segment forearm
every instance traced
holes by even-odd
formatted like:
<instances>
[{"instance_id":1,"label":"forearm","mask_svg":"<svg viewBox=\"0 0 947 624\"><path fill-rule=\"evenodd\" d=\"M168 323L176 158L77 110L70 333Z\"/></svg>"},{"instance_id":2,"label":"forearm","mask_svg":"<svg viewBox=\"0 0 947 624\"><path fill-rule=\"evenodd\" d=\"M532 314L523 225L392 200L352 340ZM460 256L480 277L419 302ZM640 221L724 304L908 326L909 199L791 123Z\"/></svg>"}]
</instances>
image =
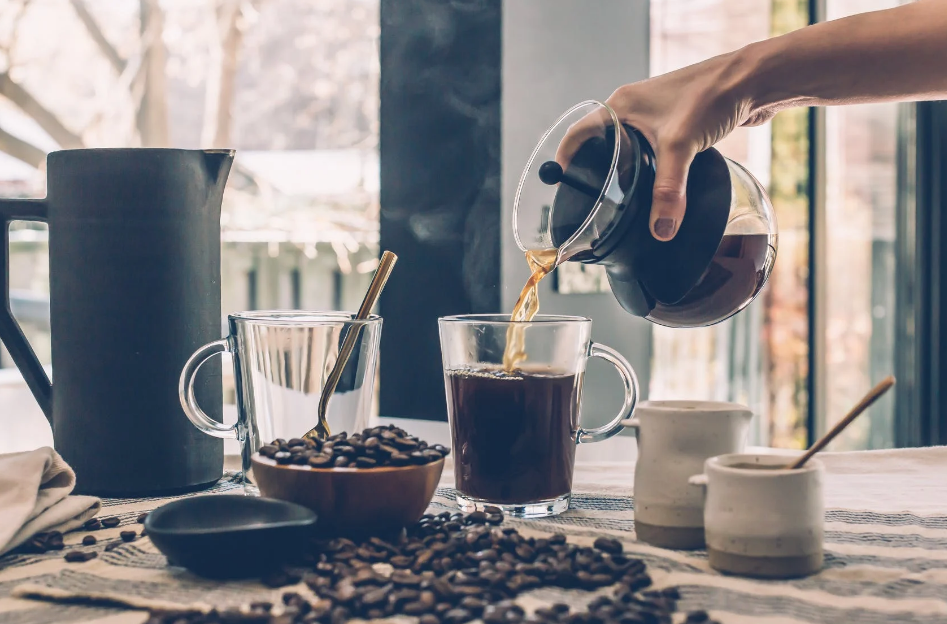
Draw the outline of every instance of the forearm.
<instances>
[{"instance_id":1,"label":"forearm","mask_svg":"<svg viewBox=\"0 0 947 624\"><path fill-rule=\"evenodd\" d=\"M743 90L742 98L751 109L751 116L799 105L827 105L898 100L926 100L947 98L947 0L921 0L895 9L868 13L823 23L746 47L734 56L745 77L737 88Z\"/></svg>"}]
</instances>

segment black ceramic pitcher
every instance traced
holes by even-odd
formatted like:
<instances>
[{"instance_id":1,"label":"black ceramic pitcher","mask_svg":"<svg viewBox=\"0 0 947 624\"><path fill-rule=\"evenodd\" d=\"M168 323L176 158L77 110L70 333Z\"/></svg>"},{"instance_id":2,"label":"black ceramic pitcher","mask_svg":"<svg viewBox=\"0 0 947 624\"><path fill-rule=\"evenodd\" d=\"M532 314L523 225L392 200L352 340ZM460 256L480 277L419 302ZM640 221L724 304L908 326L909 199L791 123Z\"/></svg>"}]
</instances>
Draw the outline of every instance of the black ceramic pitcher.
<instances>
[{"instance_id":1,"label":"black ceramic pitcher","mask_svg":"<svg viewBox=\"0 0 947 624\"><path fill-rule=\"evenodd\" d=\"M55 151L47 157L47 197L43 199L0 199L0 294L0 336L52 426L55 447L77 473L77 493L134 496L190 490L212 484L222 476L223 441L200 434L183 415L176 393L179 373L192 351L220 336L220 214L223 191L234 155L233 150L117 149ZM11 314L9 302L7 229L11 220L47 221L49 228L51 352L53 385ZM204 373L197 390L201 406L213 418L220 421L222 406L219 363Z\"/></svg>"}]
</instances>

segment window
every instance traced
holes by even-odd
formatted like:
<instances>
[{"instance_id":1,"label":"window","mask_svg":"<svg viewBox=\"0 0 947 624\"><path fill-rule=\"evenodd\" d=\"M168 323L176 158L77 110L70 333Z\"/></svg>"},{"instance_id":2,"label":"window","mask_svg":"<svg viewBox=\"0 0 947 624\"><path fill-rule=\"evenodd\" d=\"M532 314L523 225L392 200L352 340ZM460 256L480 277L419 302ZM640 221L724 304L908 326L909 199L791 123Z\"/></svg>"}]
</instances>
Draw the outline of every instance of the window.
<instances>
[{"instance_id":1,"label":"window","mask_svg":"<svg viewBox=\"0 0 947 624\"><path fill-rule=\"evenodd\" d=\"M885 104L828 108L815 114L799 109L783 111L765 126L736 131L717 147L727 156L742 163L768 188L779 222L778 260L766 290L746 311L719 326L686 332L657 327L653 331L654 353L651 398L686 397L731 400L749 404L758 415L752 442L790 448L803 447L841 418L869 387L894 371L896 241L899 194L899 149L908 151L900 119L908 105ZM652 74L662 73L747 44L805 26L809 19L809 2L794 0L652 0L651 32ZM888 394L834 444L835 449L881 448L894 446L894 392ZM826 0L825 19L896 6L899 0ZM811 185L813 171L824 184Z\"/></svg>"},{"instance_id":2,"label":"window","mask_svg":"<svg viewBox=\"0 0 947 624\"><path fill-rule=\"evenodd\" d=\"M357 309L378 260L378 80L379 0L147 0L124 2L109 0L7 0L0 4L0 196L43 197L45 153L64 147L234 147L238 152L225 195L222 219L222 309L225 313L254 308ZM11 277L14 311L42 362L49 364L47 235L40 223L16 223L11 234ZM30 398L7 353L0 348L0 387L0 415L22 395Z\"/></svg>"}]
</instances>

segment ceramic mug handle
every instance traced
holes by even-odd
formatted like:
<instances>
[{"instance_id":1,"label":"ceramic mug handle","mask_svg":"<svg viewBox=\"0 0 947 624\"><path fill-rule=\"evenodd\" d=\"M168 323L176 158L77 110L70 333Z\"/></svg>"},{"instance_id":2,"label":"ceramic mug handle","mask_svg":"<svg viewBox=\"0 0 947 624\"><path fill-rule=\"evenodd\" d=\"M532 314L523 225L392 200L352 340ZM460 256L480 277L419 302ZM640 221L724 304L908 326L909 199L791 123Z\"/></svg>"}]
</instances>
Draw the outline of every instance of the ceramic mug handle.
<instances>
[{"instance_id":1,"label":"ceramic mug handle","mask_svg":"<svg viewBox=\"0 0 947 624\"><path fill-rule=\"evenodd\" d=\"M607 424L597 428L589 429L579 428L576 439L577 444L603 441L615 435L623 428L622 421L633 415L639 396L639 386L637 377L631 365L621 354L607 346L596 343L591 343L588 357L596 357L606 360L616 368L624 384L625 393L623 405L617 416Z\"/></svg>"},{"instance_id":2,"label":"ceramic mug handle","mask_svg":"<svg viewBox=\"0 0 947 624\"><path fill-rule=\"evenodd\" d=\"M691 486L706 488L708 481L706 474L697 474L689 477L688 482Z\"/></svg>"},{"instance_id":3,"label":"ceramic mug handle","mask_svg":"<svg viewBox=\"0 0 947 624\"><path fill-rule=\"evenodd\" d=\"M237 439L237 424L228 426L211 419L198 405L195 394L194 383L196 375L200 367L208 360L215 355L226 352L232 352L231 342L229 337L203 345L188 359L182 371L179 382L179 399L186 416L197 429L213 437L222 438Z\"/></svg>"}]
</instances>

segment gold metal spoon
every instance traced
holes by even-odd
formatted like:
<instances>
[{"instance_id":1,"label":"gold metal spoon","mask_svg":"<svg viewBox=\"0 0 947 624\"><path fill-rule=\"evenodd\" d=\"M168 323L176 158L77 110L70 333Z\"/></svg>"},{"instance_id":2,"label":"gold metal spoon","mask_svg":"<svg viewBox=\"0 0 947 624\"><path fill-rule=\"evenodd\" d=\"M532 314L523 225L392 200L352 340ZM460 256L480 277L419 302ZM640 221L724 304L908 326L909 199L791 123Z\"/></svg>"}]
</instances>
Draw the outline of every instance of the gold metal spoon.
<instances>
[{"instance_id":1,"label":"gold metal spoon","mask_svg":"<svg viewBox=\"0 0 947 624\"><path fill-rule=\"evenodd\" d=\"M894 376L888 376L868 392L855 407L826 434L810 447L808 451L787 468L794 469L801 468L811 457L820 451L827 445L862 413L891 388L896 384Z\"/></svg>"},{"instance_id":2,"label":"gold metal spoon","mask_svg":"<svg viewBox=\"0 0 947 624\"><path fill-rule=\"evenodd\" d=\"M361 325L352 325L344 340L338 358L326 382L321 395L318 410L318 423L302 437L312 439L327 439L331 434L326 415L328 403L336 388L346 364L354 348L361 330ZM380 261L367 292L359 309L354 320L363 320L368 318L390 275L397 260L397 256L388 250L382 254Z\"/></svg>"}]
</instances>

